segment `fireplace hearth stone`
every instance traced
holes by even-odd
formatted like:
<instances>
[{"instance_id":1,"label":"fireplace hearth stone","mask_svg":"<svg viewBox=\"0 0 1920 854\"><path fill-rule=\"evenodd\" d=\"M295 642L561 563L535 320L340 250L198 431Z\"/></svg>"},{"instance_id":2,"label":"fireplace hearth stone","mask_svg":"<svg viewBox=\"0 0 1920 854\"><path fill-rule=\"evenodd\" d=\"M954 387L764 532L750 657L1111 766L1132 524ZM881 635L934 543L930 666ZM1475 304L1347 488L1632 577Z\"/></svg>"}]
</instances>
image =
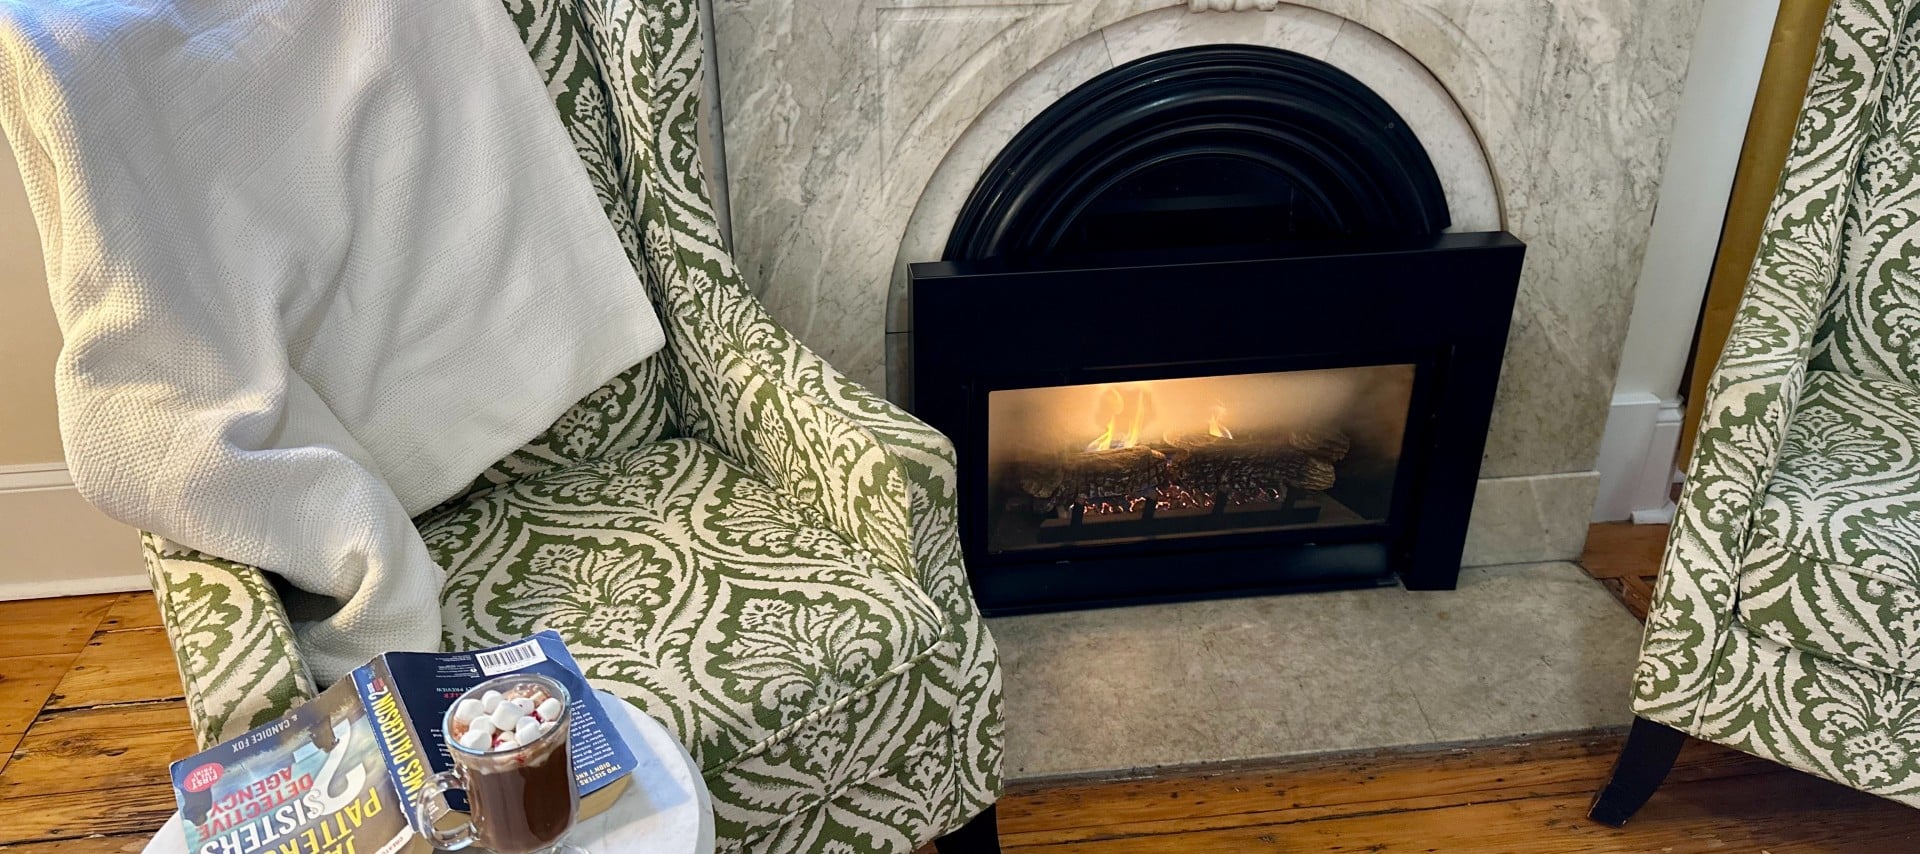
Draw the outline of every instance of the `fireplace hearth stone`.
<instances>
[{"instance_id":1,"label":"fireplace hearth stone","mask_svg":"<svg viewBox=\"0 0 1920 854\"><path fill-rule=\"evenodd\" d=\"M1642 627L1604 588L1571 563L1551 563L1466 569L1456 591L1355 590L994 618L988 621L1003 656L1009 779L1103 774L1339 751L1509 739L1622 726L1630 720L1626 693Z\"/></svg>"}]
</instances>

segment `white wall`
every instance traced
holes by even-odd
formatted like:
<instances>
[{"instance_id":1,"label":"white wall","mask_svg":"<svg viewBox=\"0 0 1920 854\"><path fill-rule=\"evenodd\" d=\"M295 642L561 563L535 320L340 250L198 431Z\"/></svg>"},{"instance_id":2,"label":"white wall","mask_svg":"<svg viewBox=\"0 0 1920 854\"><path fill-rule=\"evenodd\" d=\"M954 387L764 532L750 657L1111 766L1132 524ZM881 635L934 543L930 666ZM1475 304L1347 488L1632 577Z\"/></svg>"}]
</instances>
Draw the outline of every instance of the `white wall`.
<instances>
[{"instance_id":1,"label":"white wall","mask_svg":"<svg viewBox=\"0 0 1920 854\"><path fill-rule=\"evenodd\" d=\"M1680 386L1716 250L1731 186L1778 5L1777 0L1707 0L1689 67L1642 271L1597 467L1602 476L1594 520L1664 521L1671 514L1669 488L1682 418Z\"/></svg>"},{"instance_id":2,"label":"white wall","mask_svg":"<svg viewBox=\"0 0 1920 854\"><path fill-rule=\"evenodd\" d=\"M0 600L146 588L136 532L100 514L80 498L67 476L61 453L51 373L61 343L48 296L37 233L11 150L0 137Z\"/></svg>"}]
</instances>

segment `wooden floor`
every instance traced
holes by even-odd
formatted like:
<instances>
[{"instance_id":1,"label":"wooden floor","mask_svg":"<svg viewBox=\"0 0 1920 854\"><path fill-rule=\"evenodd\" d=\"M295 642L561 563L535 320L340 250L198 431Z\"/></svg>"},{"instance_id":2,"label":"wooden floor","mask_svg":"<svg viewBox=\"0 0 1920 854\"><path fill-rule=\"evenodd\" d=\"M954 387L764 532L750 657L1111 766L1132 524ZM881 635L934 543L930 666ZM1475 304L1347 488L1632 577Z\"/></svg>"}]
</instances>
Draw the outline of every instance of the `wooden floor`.
<instances>
[{"instance_id":1,"label":"wooden floor","mask_svg":"<svg viewBox=\"0 0 1920 854\"><path fill-rule=\"evenodd\" d=\"M1668 527L1664 525L1638 525L1621 522L1592 525L1581 561L1582 567L1616 595L1635 617L1644 621L1650 604L1658 563L1667 539Z\"/></svg>"},{"instance_id":2,"label":"wooden floor","mask_svg":"<svg viewBox=\"0 0 1920 854\"><path fill-rule=\"evenodd\" d=\"M175 807L166 777L168 764L195 751L175 665L150 594L138 593L0 603L0 847L25 852L137 852Z\"/></svg>"},{"instance_id":3,"label":"wooden floor","mask_svg":"<svg viewBox=\"0 0 1920 854\"><path fill-rule=\"evenodd\" d=\"M1010 851L1073 854L1283 851L1380 852L1920 852L1920 813L1712 745L1690 744L1670 780L1626 830L1612 830L1585 821L1586 805L1609 771L1619 736L1599 734L1503 745L1302 759L1264 765L1208 769L1142 779L1020 784L1009 790L1000 807L1003 842ZM165 766L193 749L177 675L149 595L127 594L0 604L0 850L52 854L138 851L173 808ZM1629 606L1643 613L1662 539L1660 529L1596 525L1585 564Z\"/></svg>"}]
</instances>

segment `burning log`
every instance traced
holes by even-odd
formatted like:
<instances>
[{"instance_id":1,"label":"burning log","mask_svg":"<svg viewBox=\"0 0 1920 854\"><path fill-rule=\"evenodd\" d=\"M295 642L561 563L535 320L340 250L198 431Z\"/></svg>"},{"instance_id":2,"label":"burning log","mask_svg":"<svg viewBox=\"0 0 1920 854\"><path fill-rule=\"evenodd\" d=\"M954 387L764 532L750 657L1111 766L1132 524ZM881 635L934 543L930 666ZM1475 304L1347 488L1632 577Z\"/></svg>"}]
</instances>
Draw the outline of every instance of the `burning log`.
<instances>
[{"instance_id":1,"label":"burning log","mask_svg":"<svg viewBox=\"0 0 1920 854\"><path fill-rule=\"evenodd\" d=\"M1295 431L1287 439L1293 447L1304 452L1332 463L1343 459L1351 451L1351 440L1345 433L1335 430L1331 431Z\"/></svg>"},{"instance_id":2,"label":"burning log","mask_svg":"<svg viewBox=\"0 0 1920 854\"><path fill-rule=\"evenodd\" d=\"M1028 463L1015 470L1012 480L1027 503L1037 512L1052 512L1086 501L1181 495L1239 503L1283 502L1291 492L1329 490L1337 479L1334 465L1350 451L1350 440L1339 431L1300 432L1262 438L1233 438L1209 433L1166 437L1162 443L1064 454L1051 460Z\"/></svg>"},{"instance_id":3,"label":"burning log","mask_svg":"<svg viewBox=\"0 0 1920 854\"><path fill-rule=\"evenodd\" d=\"M1263 489L1325 490L1334 484L1334 471L1331 464L1286 445L1273 444L1258 448L1212 446L1190 450L1173 460L1173 480L1193 492L1240 497L1252 495Z\"/></svg>"},{"instance_id":4,"label":"burning log","mask_svg":"<svg viewBox=\"0 0 1920 854\"><path fill-rule=\"evenodd\" d=\"M1165 454L1144 445L1110 450L1068 454L1054 461L1032 464L1021 468L1014 477L1021 491L1031 499L1036 510L1047 512L1091 497L1129 497L1145 495L1165 485L1168 472Z\"/></svg>"}]
</instances>

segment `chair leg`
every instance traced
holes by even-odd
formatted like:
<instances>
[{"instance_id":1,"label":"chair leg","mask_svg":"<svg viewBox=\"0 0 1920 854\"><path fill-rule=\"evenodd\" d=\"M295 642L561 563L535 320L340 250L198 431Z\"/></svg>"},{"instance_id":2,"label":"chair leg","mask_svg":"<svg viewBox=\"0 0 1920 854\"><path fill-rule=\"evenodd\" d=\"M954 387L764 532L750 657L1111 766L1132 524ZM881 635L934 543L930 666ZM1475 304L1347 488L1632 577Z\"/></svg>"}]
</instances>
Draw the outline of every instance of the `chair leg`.
<instances>
[{"instance_id":1,"label":"chair leg","mask_svg":"<svg viewBox=\"0 0 1920 854\"><path fill-rule=\"evenodd\" d=\"M939 854L999 854L1000 850L997 828L996 807L990 805L981 813L953 832L935 840L934 845Z\"/></svg>"},{"instance_id":2,"label":"chair leg","mask_svg":"<svg viewBox=\"0 0 1920 854\"><path fill-rule=\"evenodd\" d=\"M1596 796L1589 812L1589 819L1611 827L1620 828L1644 805L1670 772L1687 737L1683 732L1636 716L1608 782Z\"/></svg>"}]
</instances>

